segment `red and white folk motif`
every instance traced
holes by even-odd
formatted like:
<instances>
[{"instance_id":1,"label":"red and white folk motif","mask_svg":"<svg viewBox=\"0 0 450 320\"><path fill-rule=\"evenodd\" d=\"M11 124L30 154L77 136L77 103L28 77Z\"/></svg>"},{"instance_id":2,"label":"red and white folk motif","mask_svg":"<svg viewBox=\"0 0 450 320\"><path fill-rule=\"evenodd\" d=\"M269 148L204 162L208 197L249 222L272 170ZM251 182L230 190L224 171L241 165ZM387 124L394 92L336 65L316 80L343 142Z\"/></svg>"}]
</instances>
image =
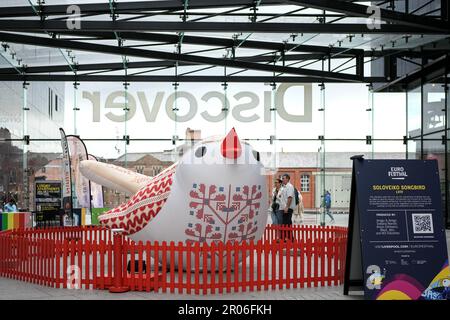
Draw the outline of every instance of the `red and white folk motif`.
<instances>
[{"instance_id":1,"label":"red and white folk motif","mask_svg":"<svg viewBox=\"0 0 450 320\"><path fill-rule=\"evenodd\" d=\"M129 235L136 233L145 227L161 210L168 198L173 181L173 176L176 169L176 163L156 176L151 182L136 193L129 201L114 209L108 211L99 217L99 223L110 228L119 228L124 229L124 234Z\"/></svg>"},{"instance_id":2,"label":"red and white folk motif","mask_svg":"<svg viewBox=\"0 0 450 320\"><path fill-rule=\"evenodd\" d=\"M218 187L214 185L207 186L202 183L200 184L194 184L193 188L190 192L191 201L189 205L191 209L190 213L195 219L190 223L184 233L191 238L186 242L219 242L253 240L258 229L256 216L259 214L261 195L261 185L244 186L234 187L231 184L226 187Z\"/></svg>"}]
</instances>

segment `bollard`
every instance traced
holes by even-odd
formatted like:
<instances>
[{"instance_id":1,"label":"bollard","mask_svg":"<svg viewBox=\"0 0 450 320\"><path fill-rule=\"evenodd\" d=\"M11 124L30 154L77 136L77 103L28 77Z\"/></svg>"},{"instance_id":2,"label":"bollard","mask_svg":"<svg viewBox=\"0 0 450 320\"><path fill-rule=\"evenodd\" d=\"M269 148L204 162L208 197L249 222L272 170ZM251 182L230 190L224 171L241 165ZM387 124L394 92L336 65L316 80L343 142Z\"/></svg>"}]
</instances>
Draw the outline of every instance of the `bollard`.
<instances>
[{"instance_id":1,"label":"bollard","mask_svg":"<svg viewBox=\"0 0 450 320\"><path fill-rule=\"evenodd\" d=\"M123 284L123 273L122 258L123 251L122 253L123 238L122 233L123 229L113 229L112 232L114 232L114 278L113 285L108 289L112 293L123 293L129 291L129 287Z\"/></svg>"}]
</instances>

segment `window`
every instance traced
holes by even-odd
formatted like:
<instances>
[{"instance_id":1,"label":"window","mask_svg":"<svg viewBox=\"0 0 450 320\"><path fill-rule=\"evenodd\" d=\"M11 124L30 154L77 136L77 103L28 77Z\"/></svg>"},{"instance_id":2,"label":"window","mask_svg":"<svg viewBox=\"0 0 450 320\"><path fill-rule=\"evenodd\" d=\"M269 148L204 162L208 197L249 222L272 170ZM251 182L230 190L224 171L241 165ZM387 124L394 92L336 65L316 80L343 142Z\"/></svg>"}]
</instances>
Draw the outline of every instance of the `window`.
<instances>
[{"instance_id":1,"label":"window","mask_svg":"<svg viewBox=\"0 0 450 320\"><path fill-rule=\"evenodd\" d=\"M53 119L53 112L55 111L57 112L60 104L58 95L50 88L48 88L48 114L50 119Z\"/></svg>"},{"instance_id":2,"label":"window","mask_svg":"<svg viewBox=\"0 0 450 320\"><path fill-rule=\"evenodd\" d=\"M302 174L301 177L301 192L309 192L310 190L310 175L308 174Z\"/></svg>"},{"instance_id":3,"label":"window","mask_svg":"<svg viewBox=\"0 0 450 320\"><path fill-rule=\"evenodd\" d=\"M136 172L140 174L144 174L144 172L145 166L136 166Z\"/></svg>"},{"instance_id":4,"label":"window","mask_svg":"<svg viewBox=\"0 0 450 320\"><path fill-rule=\"evenodd\" d=\"M161 172L162 168L161 166L155 166L151 168L153 169L152 170L153 176L155 176L159 174Z\"/></svg>"},{"instance_id":5,"label":"window","mask_svg":"<svg viewBox=\"0 0 450 320\"><path fill-rule=\"evenodd\" d=\"M11 170L10 173L10 177L9 181L11 184L15 184L17 179L16 172L15 170Z\"/></svg>"},{"instance_id":6,"label":"window","mask_svg":"<svg viewBox=\"0 0 450 320\"><path fill-rule=\"evenodd\" d=\"M48 90L48 115L51 119L51 115L52 101L52 92L50 88Z\"/></svg>"}]
</instances>

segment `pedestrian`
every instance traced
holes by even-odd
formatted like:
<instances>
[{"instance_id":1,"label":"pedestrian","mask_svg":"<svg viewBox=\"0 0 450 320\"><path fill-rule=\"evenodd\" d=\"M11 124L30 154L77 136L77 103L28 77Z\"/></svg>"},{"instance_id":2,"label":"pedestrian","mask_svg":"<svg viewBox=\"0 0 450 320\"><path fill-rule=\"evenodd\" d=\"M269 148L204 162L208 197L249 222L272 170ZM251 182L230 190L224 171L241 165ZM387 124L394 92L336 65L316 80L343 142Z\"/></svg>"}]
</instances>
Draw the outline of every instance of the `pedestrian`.
<instances>
[{"instance_id":1,"label":"pedestrian","mask_svg":"<svg viewBox=\"0 0 450 320\"><path fill-rule=\"evenodd\" d=\"M324 201L325 213L331 218L331 222L330 223L334 224L335 222L334 216L333 215L330 209L331 209L331 195L329 191L327 190L325 194Z\"/></svg>"},{"instance_id":2,"label":"pedestrian","mask_svg":"<svg viewBox=\"0 0 450 320\"><path fill-rule=\"evenodd\" d=\"M300 192L298 192L298 204L295 209L294 211L292 220L293 224L297 224L298 225L303 223L304 211L304 205L302 196Z\"/></svg>"},{"instance_id":3,"label":"pedestrian","mask_svg":"<svg viewBox=\"0 0 450 320\"><path fill-rule=\"evenodd\" d=\"M282 185L280 201L280 208L278 212L278 218L282 220L282 224L287 227L292 226L292 215L294 210L296 206L295 199L295 191L294 187L290 182L290 176L287 174L282 174ZM292 239L292 235L290 231L285 233L285 238Z\"/></svg>"},{"instance_id":4,"label":"pedestrian","mask_svg":"<svg viewBox=\"0 0 450 320\"><path fill-rule=\"evenodd\" d=\"M17 207L15 203L15 200L12 198L10 198L7 204L4 206L5 212L17 212Z\"/></svg>"},{"instance_id":5,"label":"pedestrian","mask_svg":"<svg viewBox=\"0 0 450 320\"><path fill-rule=\"evenodd\" d=\"M272 224L277 225L282 223L282 221L279 221L277 216L277 212L278 212L280 207L281 187L282 182L281 179L276 178L274 183L274 187L272 191L271 215L272 220Z\"/></svg>"}]
</instances>

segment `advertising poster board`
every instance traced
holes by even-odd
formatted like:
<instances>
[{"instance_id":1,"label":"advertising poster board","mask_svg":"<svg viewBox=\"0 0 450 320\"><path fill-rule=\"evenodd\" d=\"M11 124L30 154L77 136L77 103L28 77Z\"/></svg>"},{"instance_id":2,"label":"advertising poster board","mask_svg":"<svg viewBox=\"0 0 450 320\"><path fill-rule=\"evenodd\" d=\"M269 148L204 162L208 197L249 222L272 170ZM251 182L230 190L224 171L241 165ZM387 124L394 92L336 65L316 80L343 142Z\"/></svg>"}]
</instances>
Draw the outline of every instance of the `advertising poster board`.
<instances>
[{"instance_id":1,"label":"advertising poster board","mask_svg":"<svg viewBox=\"0 0 450 320\"><path fill-rule=\"evenodd\" d=\"M61 208L62 190L60 181L35 181L35 199L36 211L57 211Z\"/></svg>"},{"instance_id":2,"label":"advertising poster board","mask_svg":"<svg viewBox=\"0 0 450 320\"><path fill-rule=\"evenodd\" d=\"M365 299L374 300L398 299L425 300L435 300L450 299L450 272L448 264L447 248L442 209L438 166L436 160L367 160L360 158L353 158L353 167L349 231L344 288L344 294L348 294L350 287L355 286L364 290Z\"/></svg>"},{"instance_id":3,"label":"advertising poster board","mask_svg":"<svg viewBox=\"0 0 450 320\"><path fill-rule=\"evenodd\" d=\"M73 211L73 219L72 226L81 226L82 218L82 209L80 208L74 208Z\"/></svg>"},{"instance_id":4,"label":"advertising poster board","mask_svg":"<svg viewBox=\"0 0 450 320\"><path fill-rule=\"evenodd\" d=\"M62 186L61 181L35 181L35 198L36 220L38 222L52 220L54 220L56 216L60 211L62 207Z\"/></svg>"}]
</instances>

